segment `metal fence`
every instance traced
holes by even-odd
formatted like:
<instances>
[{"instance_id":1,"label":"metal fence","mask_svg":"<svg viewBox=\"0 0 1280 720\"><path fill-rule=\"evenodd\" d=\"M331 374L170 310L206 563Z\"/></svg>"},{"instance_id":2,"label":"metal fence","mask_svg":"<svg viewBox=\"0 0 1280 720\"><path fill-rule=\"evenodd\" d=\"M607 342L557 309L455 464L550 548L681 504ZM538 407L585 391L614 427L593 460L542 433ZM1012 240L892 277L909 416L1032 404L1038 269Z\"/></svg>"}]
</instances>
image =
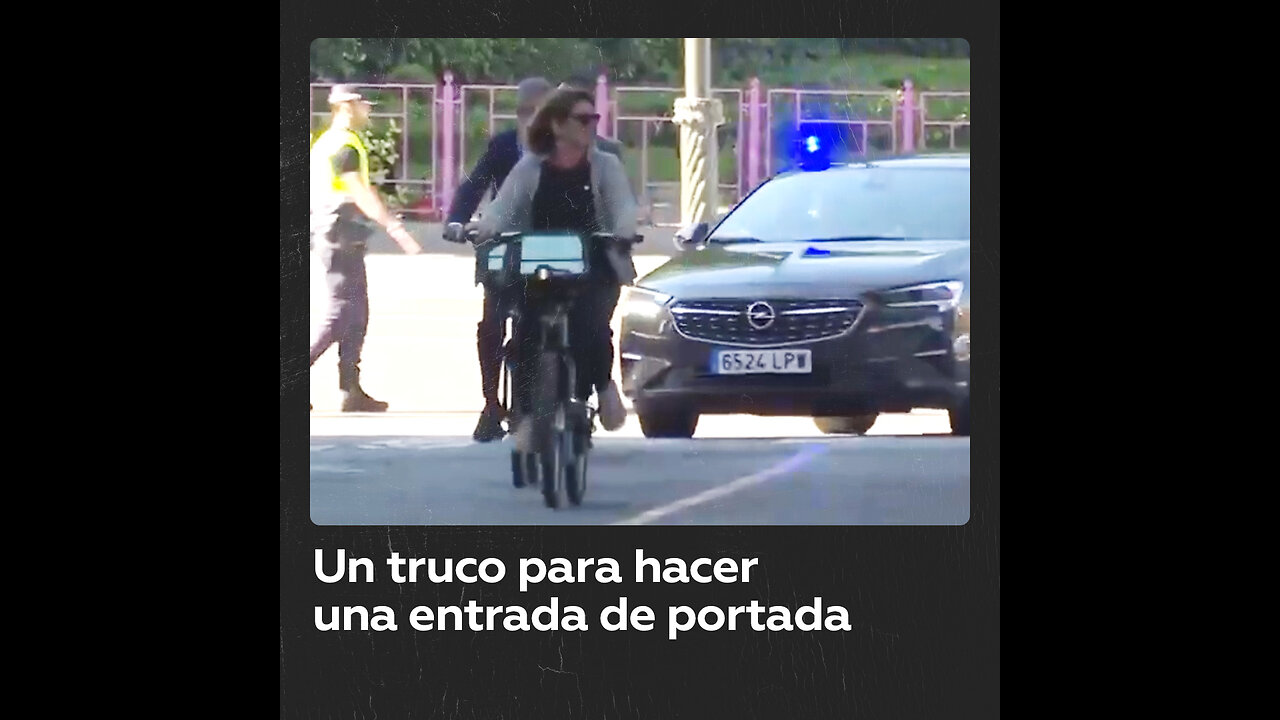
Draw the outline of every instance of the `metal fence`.
<instances>
[{"instance_id":1,"label":"metal fence","mask_svg":"<svg viewBox=\"0 0 1280 720\"><path fill-rule=\"evenodd\" d=\"M908 79L899 90L820 90L764 87L754 77L745 88L716 88L712 94L724 103L725 125L718 134L721 165L718 170L722 206L734 204L779 169L788 149L780 141L801 122L836 125L850 136L853 155L969 149L969 92L915 91ZM446 72L440 85L397 83L359 85L379 103L372 115L376 124L395 120L401 130L396 167L378 182L396 187L404 211L439 220L451 204L456 189L490 136L515 125L515 85L455 84L452 73ZM679 220L678 132L671 120L673 101L684 94L682 87L609 87L602 75L596 87L597 107L602 116L599 133L623 142L626 164L647 225L671 226ZM311 122L313 132L323 127L329 113L325 100L330 83L311 84Z\"/></svg>"},{"instance_id":2,"label":"metal fence","mask_svg":"<svg viewBox=\"0 0 1280 720\"><path fill-rule=\"evenodd\" d=\"M601 131L605 136L620 140L639 157L627 170L636 176L633 182L641 208L642 220L648 224L671 225L679 218L678 128L670 121L675 99L683 95L684 89L673 87L616 87L607 109L611 123ZM729 128L718 133L718 147L721 158L717 173L717 185L722 198L731 198L735 201L746 194L745 179L733 168L726 174L724 166L726 156L731 164L737 164L735 152L726 152L725 139L732 136L735 125L739 132L735 149L742 146L741 136L743 104L741 90L716 88L711 93L724 104ZM662 134L671 136L673 152L663 164L670 168L670 160L675 160L676 174L672 179L669 173L657 173L668 179L655 179L654 171L660 164L655 153L657 148L667 146L650 144ZM639 137L639 144L627 143L629 124L635 129L631 134ZM739 108L739 118L734 122L731 114L734 107Z\"/></svg>"},{"instance_id":3,"label":"metal fence","mask_svg":"<svg viewBox=\"0 0 1280 720\"><path fill-rule=\"evenodd\" d=\"M921 134L918 145L922 149L936 147L929 138L928 128L944 129L949 139L945 149L955 150L969 146L968 132L970 128L969 115L969 92L960 92L927 91L919 93L919 123ZM951 106L958 103L964 110L956 113ZM928 109L931 103L936 109L931 118ZM957 144L957 133L961 133L962 143Z\"/></svg>"}]
</instances>

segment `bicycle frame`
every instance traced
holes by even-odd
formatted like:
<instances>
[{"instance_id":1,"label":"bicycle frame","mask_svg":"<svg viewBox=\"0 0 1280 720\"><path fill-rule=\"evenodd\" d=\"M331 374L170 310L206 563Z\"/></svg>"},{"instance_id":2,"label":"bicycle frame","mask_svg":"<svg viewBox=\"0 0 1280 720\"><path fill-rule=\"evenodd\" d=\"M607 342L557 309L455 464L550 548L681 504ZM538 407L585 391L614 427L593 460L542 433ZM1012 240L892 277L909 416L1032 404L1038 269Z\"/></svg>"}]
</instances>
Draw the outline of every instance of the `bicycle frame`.
<instances>
[{"instance_id":1,"label":"bicycle frame","mask_svg":"<svg viewBox=\"0 0 1280 720\"><path fill-rule=\"evenodd\" d=\"M519 335L522 328L535 329L538 335L537 343L528 347L536 357L548 352L554 352L560 359L564 374L559 384L558 401L570 405L583 402L575 396L577 373L569 327L569 312L576 297L575 293L569 297L538 298L531 302L527 301L507 310L507 317L512 321L509 335L504 344L516 348L517 354L522 345L522 339ZM512 400L509 381L504 388L504 401L510 409ZM564 429L564 418L557 418L556 429ZM536 324L526 321L526 316L531 313L536 316ZM508 362L516 358L508 357Z\"/></svg>"},{"instance_id":2,"label":"bicycle frame","mask_svg":"<svg viewBox=\"0 0 1280 720\"><path fill-rule=\"evenodd\" d=\"M533 452L522 457L518 451L511 454L515 486L535 484L527 476L540 468L542 492L549 508L559 507L561 487L566 488L571 504L580 504L586 487L586 464L595 422L591 407L576 392L578 378L569 326L570 309L583 291L590 292L594 244L579 235L583 250L576 260L566 255L554 260L529 260L537 265L528 273L523 245L513 255L511 246L524 240L523 233L507 233L494 240L483 266L489 272L498 272L496 291L506 319L512 320L512 329L504 345L502 385L503 401L513 416L524 414L512 397L513 372L516 366L534 374L532 416L520 422L532 422ZM519 358L522 329L532 329L535 315L538 336L533 358ZM453 224L447 230L446 239L460 237L461 225ZM512 305L508 293L518 288L521 302ZM554 254L562 251L553 243L542 250ZM639 236L621 241L632 245L644 240ZM609 235L608 242L621 242Z\"/></svg>"},{"instance_id":3,"label":"bicycle frame","mask_svg":"<svg viewBox=\"0 0 1280 720\"><path fill-rule=\"evenodd\" d=\"M536 347L529 348L537 355L550 351L556 353L560 358L564 373L557 400L568 405L578 402L575 396L576 367L573 361L568 319L570 309L585 286L585 278L589 270L584 264L582 275L566 280L556 274L512 276L513 259L509 256L509 246L522 241L524 236L519 233L507 233L493 241L489 249L489 257L492 262L501 247L502 265L498 291L507 296L502 301L506 317L512 321L511 331L507 335L504 347L520 347L522 343L518 333L522 327L536 327L525 321L531 313L537 316L536 328L539 335ZM511 379L504 373L503 399L506 406L512 409ZM509 297L517 292L521 301L512 305ZM508 351L504 367L508 367L513 359ZM558 430L565 427L561 417L556 423ZM488 266L491 273L498 270L491 261ZM584 246L585 256L590 250Z\"/></svg>"}]
</instances>

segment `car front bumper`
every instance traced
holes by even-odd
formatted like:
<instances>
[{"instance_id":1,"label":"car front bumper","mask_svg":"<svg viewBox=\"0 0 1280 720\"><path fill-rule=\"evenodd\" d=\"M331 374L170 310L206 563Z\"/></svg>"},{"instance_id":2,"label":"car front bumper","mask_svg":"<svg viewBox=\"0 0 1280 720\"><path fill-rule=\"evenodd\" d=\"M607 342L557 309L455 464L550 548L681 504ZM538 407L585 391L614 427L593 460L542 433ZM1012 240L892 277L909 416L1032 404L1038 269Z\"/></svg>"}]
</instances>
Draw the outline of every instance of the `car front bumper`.
<instances>
[{"instance_id":1,"label":"car front bumper","mask_svg":"<svg viewBox=\"0 0 1280 720\"><path fill-rule=\"evenodd\" d=\"M750 349L691 339L676 332L669 312L652 317L624 317L620 346L623 391L642 412L650 408L678 407L706 414L843 416L875 412L907 412L914 408L950 408L967 398L969 389L968 318L953 310L939 311L933 308L893 309L868 305L849 332L830 340L791 344L777 349L807 349L813 352L811 374L723 376L712 372L713 353L719 349Z\"/></svg>"}]
</instances>

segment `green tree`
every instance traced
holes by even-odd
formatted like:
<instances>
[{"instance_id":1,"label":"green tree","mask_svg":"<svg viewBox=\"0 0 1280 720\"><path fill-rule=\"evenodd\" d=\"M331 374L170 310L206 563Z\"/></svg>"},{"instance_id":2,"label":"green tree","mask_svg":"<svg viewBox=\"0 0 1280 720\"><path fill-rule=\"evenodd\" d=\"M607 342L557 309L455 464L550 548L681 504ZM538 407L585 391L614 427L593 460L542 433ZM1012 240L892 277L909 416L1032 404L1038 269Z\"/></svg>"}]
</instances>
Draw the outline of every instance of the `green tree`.
<instances>
[{"instance_id":1,"label":"green tree","mask_svg":"<svg viewBox=\"0 0 1280 720\"><path fill-rule=\"evenodd\" d=\"M312 80L320 80L338 81L353 78L364 59L359 39L346 38L321 38L314 41L310 48L310 64Z\"/></svg>"},{"instance_id":2,"label":"green tree","mask_svg":"<svg viewBox=\"0 0 1280 720\"><path fill-rule=\"evenodd\" d=\"M531 75L544 75L551 79L606 68L614 81L629 83L679 84L683 62L681 38L612 38L592 39L558 38L328 38L316 40L311 47L312 78L370 83L408 74L416 78L437 78L449 69L460 82L489 82L510 83ZM925 57L969 57L968 43L960 39L926 38L815 39L811 38L726 38L713 41L713 72L716 83L740 83L752 76L783 76L851 54L878 53Z\"/></svg>"}]
</instances>

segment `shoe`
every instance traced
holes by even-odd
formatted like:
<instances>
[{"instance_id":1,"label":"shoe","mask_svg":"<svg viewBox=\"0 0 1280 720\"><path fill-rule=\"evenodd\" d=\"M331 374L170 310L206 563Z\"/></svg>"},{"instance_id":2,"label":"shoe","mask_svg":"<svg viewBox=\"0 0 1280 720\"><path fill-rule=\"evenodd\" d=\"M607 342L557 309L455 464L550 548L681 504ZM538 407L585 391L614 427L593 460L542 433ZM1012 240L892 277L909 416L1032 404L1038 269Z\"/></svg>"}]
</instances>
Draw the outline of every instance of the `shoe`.
<instances>
[{"instance_id":1,"label":"shoe","mask_svg":"<svg viewBox=\"0 0 1280 720\"><path fill-rule=\"evenodd\" d=\"M376 400L366 394L361 387L357 386L352 390L344 393L344 397L341 408L341 412L385 412L389 407L388 403Z\"/></svg>"},{"instance_id":2,"label":"shoe","mask_svg":"<svg viewBox=\"0 0 1280 720\"><path fill-rule=\"evenodd\" d=\"M624 426L627 415L626 409L623 405L621 396L615 382L611 381L604 390L599 392L599 416L604 429L611 432L616 431Z\"/></svg>"},{"instance_id":3,"label":"shoe","mask_svg":"<svg viewBox=\"0 0 1280 720\"><path fill-rule=\"evenodd\" d=\"M532 433L532 423L526 419L516 420L514 429L512 433L514 435L516 451L522 454L528 454L533 452Z\"/></svg>"},{"instance_id":4,"label":"shoe","mask_svg":"<svg viewBox=\"0 0 1280 720\"><path fill-rule=\"evenodd\" d=\"M486 403L473 434L473 440L484 443L502 439L506 433L502 425L503 411L500 404Z\"/></svg>"}]
</instances>

